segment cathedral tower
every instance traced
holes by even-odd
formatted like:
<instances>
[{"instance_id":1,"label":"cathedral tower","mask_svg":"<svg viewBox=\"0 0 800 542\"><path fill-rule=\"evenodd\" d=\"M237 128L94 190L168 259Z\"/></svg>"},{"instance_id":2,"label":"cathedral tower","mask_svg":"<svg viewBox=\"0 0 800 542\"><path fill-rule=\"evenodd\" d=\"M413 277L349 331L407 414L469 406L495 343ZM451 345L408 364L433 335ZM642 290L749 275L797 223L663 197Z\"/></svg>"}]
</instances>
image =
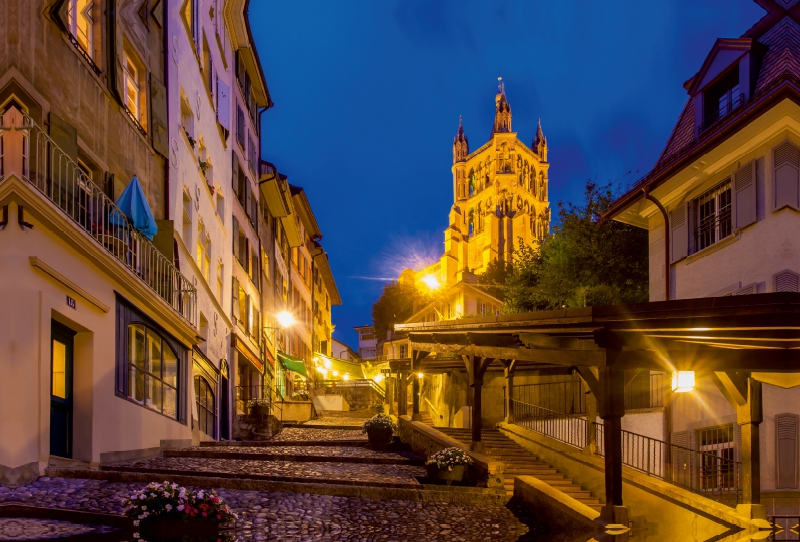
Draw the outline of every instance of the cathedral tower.
<instances>
[{"instance_id":1,"label":"cathedral tower","mask_svg":"<svg viewBox=\"0 0 800 542\"><path fill-rule=\"evenodd\" d=\"M453 148L453 155L454 195L454 201L458 201L464 197L466 180L465 173L465 169L466 159L469 153L469 149L468 140L464 132L462 118L459 116L459 126L457 135L454 139Z\"/></svg>"}]
</instances>

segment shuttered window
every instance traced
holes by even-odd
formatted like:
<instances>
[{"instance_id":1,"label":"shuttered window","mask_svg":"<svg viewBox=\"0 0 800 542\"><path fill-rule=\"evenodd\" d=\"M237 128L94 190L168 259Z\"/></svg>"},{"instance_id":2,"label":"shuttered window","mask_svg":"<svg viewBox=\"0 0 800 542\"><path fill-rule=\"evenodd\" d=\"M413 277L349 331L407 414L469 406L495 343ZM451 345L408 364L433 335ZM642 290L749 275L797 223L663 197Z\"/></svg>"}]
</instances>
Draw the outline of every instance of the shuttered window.
<instances>
[{"instance_id":1,"label":"shuttered window","mask_svg":"<svg viewBox=\"0 0 800 542\"><path fill-rule=\"evenodd\" d=\"M733 176L734 224L734 229L740 229L756 222L757 218L756 192L756 162L752 161L747 164L735 172Z\"/></svg>"},{"instance_id":2,"label":"shuttered window","mask_svg":"<svg viewBox=\"0 0 800 542\"><path fill-rule=\"evenodd\" d=\"M775 275L774 280L775 292L796 292L800 291L800 277L798 274L791 271L785 270Z\"/></svg>"},{"instance_id":3,"label":"shuttered window","mask_svg":"<svg viewBox=\"0 0 800 542\"><path fill-rule=\"evenodd\" d=\"M734 292L733 295L749 295L758 293L757 285L756 283L752 283Z\"/></svg>"},{"instance_id":4,"label":"shuttered window","mask_svg":"<svg viewBox=\"0 0 800 542\"><path fill-rule=\"evenodd\" d=\"M670 229L670 247L671 249L670 262L673 263L687 256L688 252L688 225L686 207L686 203L680 203L676 208L669 213Z\"/></svg>"},{"instance_id":5,"label":"shuttered window","mask_svg":"<svg viewBox=\"0 0 800 542\"><path fill-rule=\"evenodd\" d=\"M787 141L775 147L773 152L774 164L774 176L775 210L780 209L787 206L796 209L800 209L800 167L800 150L791 143Z\"/></svg>"},{"instance_id":6,"label":"shuttered window","mask_svg":"<svg viewBox=\"0 0 800 542\"><path fill-rule=\"evenodd\" d=\"M797 437L798 435L798 416L793 414L780 414L775 417L776 429L776 489L793 489L798 488L797 471L798 447Z\"/></svg>"}]
</instances>

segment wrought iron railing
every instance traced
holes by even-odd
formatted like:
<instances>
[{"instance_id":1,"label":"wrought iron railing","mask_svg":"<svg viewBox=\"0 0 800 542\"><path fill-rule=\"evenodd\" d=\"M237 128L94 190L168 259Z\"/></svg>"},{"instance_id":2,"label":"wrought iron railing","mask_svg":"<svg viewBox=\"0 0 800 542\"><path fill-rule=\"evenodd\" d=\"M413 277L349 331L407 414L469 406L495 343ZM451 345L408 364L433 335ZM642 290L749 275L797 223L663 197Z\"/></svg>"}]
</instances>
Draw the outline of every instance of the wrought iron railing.
<instances>
[{"instance_id":1,"label":"wrought iron railing","mask_svg":"<svg viewBox=\"0 0 800 542\"><path fill-rule=\"evenodd\" d=\"M706 114L704 115L700 130L703 131L707 129L723 118L727 116L732 112L745 104L745 95L742 93L736 93L728 92L726 96L726 100L715 109L711 110Z\"/></svg>"},{"instance_id":2,"label":"wrought iron railing","mask_svg":"<svg viewBox=\"0 0 800 542\"><path fill-rule=\"evenodd\" d=\"M514 423L532 431L542 434L580 449L584 448L587 443L587 419L576 416L569 416L565 414L520 401L513 400Z\"/></svg>"},{"instance_id":3,"label":"wrought iron railing","mask_svg":"<svg viewBox=\"0 0 800 542\"><path fill-rule=\"evenodd\" d=\"M624 389L624 401L625 409L629 410L662 407L664 406L664 400L666 391L667 381L665 373L651 373L648 371L643 371L634 376L626 385Z\"/></svg>"},{"instance_id":4,"label":"wrought iron railing","mask_svg":"<svg viewBox=\"0 0 800 542\"><path fill-rule=\"evenodd\" d=\"M381 397L385 397L385 389L371 379L350 379L348 380L322 380L318 382L318 387L323 388L342 388L363 387L367 387L378 393Z\"/></svg>"},{"instance_id":5,"label":"wrought iron railing","mask_svg":"<svg viewBox=\"0 0 800 542\"><path fill-rule=\"evenodd\" d=\"M586 413L586 393L588 389L581 379L564 381L517 385L513 387L513 400L528 404L559 413L572 415Z\"/></svg>"},{"instance_id":6,"label":"wrought iron railing","mask_svg":"<svg viewBox=\"0 0 800 542\"><path fill-rule=\"evenodd\" d=\"M626 466L672 484L702 495L719 500L737 502L741 489L741 463L723 455L718 451L712 452L700 451L672 444L653 438L622 430L622 463ZM595 423L597 453L603 457L605 453L604 430L603 424Z\"/></svg>"},{"instance_id":7,"label":"wrought iron railing","mask_svg":"<svg viewBox=\"0 0 800 542\"><path fill-rule=\"evenodd\" d=\"M767 540L771 542L788 541L800 541L800 516L769 516L767 519L771 525L772 531Z\"/></svg>"},{"instance_id":8,"label":"wrought iron railing","mask_svg":"<svg viewBox=\"0 0 800 542\"><path fill-rule=\"evenodd\" d=\"M13 107L3 116L3 141L4 171L9 164L8 158L18 152L21 177L32 185L73 220L77 225L106 249L192 325L196 325L196 289L191 283L146 237L133 227L129 220L104 192L93 183L87 173L60 148L30 117L22 115ZM16 123L17 119L21 119L20 126L6 126L9 122ZM14 138L10 132L21 132L21 138ZM14 149L9 147L14 141L20 148Z\"/></svg>"}]
</instances>

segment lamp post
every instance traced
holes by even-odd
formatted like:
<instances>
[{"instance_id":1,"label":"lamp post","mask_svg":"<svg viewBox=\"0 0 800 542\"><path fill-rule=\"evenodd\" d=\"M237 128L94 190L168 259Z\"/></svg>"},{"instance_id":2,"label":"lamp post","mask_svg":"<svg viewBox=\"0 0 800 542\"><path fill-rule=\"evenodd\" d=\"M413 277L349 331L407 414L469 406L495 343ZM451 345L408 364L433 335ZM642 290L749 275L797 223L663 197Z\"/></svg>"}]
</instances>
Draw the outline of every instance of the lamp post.
<instances>
[{"instance_id":1,"label":"lamp post","mask_svg":"<svg viewBox=\"0 0 800 542\"><path fill-rule=\"evenodd\" d=\"M294 325L295 319L292 313L288 311L282 311L274 315L278 325L276 326L266 326L261 329L266 330L272 330L272 337L271 342L275 345L275 335L278 330L285 330Z\"/></svg>"}]
</instances>

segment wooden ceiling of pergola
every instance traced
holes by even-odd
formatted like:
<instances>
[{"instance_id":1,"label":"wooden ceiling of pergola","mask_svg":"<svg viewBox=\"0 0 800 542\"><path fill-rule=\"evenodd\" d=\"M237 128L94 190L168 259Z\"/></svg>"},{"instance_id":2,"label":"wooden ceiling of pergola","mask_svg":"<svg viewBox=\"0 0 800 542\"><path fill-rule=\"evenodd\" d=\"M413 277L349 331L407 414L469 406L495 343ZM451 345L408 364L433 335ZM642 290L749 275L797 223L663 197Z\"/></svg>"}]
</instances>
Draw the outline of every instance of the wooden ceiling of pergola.
<instances>
[{"instance_id":1,"label":"wooden ceiling of pergola","mask_svg":"<svg viewBox=\"0 0 800 542\"><path fill-rule=\"evenodd\" d=\"M659 370L800 372L800 293L774 293L756 295L693 299L585 308L437 322L398 324L395 328L398 333L408 333L410 351L437 353L422 360L422 366L412 369L433 372L465 369L461 356L474 356L499 360L517 360L516 371L585 366ZM410 362L392 363L401 369L411 369ZM491 368L499 369L503 366L497 361Z\"/></svg>"}]
</instances>

